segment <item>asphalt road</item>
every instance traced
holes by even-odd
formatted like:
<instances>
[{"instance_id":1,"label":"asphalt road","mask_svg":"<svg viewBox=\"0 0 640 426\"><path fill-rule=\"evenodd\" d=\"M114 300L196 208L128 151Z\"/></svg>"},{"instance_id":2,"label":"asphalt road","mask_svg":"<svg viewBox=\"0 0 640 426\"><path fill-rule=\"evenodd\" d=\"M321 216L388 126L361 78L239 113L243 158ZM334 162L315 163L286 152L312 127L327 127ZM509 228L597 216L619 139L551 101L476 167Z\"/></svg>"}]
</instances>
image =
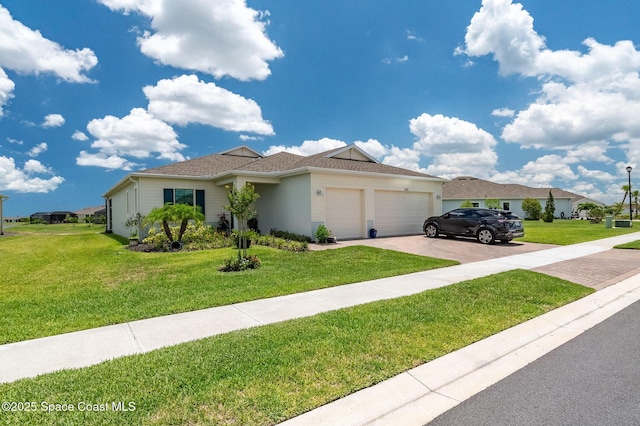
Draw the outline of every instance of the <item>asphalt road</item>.
<instances>
[{"instance_id":1,"label":"asphalt road","mask_svg":"<svg viewBox=\"0 0 640 426\"><path fill-rule=\"evenodd\" d=\"M640 425L640 301L632 305L539 359L533 363L459 405L430 422L428 426L469 425L513 426L524 425L556 425L605 426Z\"/></svg>"}]
</instances>

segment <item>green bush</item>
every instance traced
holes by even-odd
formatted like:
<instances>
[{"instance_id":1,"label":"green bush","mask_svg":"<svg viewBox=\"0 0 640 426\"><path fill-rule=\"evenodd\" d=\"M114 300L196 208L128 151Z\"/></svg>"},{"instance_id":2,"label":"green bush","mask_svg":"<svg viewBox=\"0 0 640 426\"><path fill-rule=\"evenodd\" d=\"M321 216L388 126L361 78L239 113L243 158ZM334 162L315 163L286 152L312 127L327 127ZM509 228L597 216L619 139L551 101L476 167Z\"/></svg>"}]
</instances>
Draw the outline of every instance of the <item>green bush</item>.
<instances>
[{"instance_id":1,"label":"green bush","mask_svg":"<svg viewBox=\"0 0 640 426\"><path fill-rule=\"evenodd\" d=\"M317 229L315 233L315 237L317 242L322 243L326 243L328 238L331 234L331 233L326 227L324 224L320 224Z\"/></svg>"},{"instance_id":2,"label":"green bush","mask_svg":"<svg viewBox=\"0 0 640 426\"><path fill-rule=\"evenodd\" d=\"M182 238L183 246L183 250L191 251L229 247L234 246L234 241L223 233L217 232L214 228L203 223L189 223ZM168 249L169 240L163 230L155 226L148 230L148 235L142 242L151 246L158 250L163 250ZM179 226L170 226L172 234L176 235L179 230Z\"/></svg>"},{"instance_id":3,"label":"green bush","mask_svg":"<svg viewBox=\"0 0 640 426\"><path fill-rule=\"evenodd\" d=\"M256 255L227 259L223 265L217 269L221 272L234 272L243 271L249 269L256 269L260 267L261 263Z\"/></svg>"},{"instance_id":4,"label":"green bush","mask_svg":"<svg viewBox=\"0 0 640 426\"><path fill-rule=\"evenodd\" d=\"M302 252L307 251L308 247L308 243L305 241L299 241L286 239L277 237L272 235L258 236L256 235L252 240L253 244L259 245L266 246L283 250L295 252Z\"/></svg>"},{"instance_id":5,"label":"green bush","mask_svg":"<svg viewBox=\"0 0 640 426\"><path fill-rule=\"evenodd\" d=\"M312 238L306 235L298 234L286 231L281 231L276 229L272 229L269 231L269 235L287 240L291 240L296 241L310 243L312 242Z\"/></svg>"},{"instance_id":6,"label":"green bush","mask_svg":"<svg viewBox=\"0 0 640 426\"><path fill-rule=\"evenodd\" d=\"M522 203L522 208L525 213L525 219L532 220L540 220L542 213L542 207L538 199L531 198L525 198Z\"/></svg>"}]
</instances>

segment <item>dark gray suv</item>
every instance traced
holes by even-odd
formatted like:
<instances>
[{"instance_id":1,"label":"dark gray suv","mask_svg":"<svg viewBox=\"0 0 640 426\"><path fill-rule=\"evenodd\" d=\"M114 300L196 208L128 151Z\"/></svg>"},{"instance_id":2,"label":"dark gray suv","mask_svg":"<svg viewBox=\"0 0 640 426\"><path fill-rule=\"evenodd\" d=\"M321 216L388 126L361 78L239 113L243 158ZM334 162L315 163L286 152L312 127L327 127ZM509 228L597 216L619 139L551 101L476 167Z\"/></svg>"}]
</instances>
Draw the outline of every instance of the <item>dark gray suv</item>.
<instances>
[{"instance_id":1,"label":"dark gray suv","mask_svg":"<svg viewBox=\"0 0 640 426\"><path fill-rule=\"evenodd\" d=\"M423 225L423 230L427 237L434 238L440 235L468 237L476 238L480 242L484 244L492 244L497 240L504 242L508 242L515 238L524 237L524 230L521 218L507 211L481 208L459 208L446 213L441 216L436 216L426 219Z\"/></svg>"}]
</instances>

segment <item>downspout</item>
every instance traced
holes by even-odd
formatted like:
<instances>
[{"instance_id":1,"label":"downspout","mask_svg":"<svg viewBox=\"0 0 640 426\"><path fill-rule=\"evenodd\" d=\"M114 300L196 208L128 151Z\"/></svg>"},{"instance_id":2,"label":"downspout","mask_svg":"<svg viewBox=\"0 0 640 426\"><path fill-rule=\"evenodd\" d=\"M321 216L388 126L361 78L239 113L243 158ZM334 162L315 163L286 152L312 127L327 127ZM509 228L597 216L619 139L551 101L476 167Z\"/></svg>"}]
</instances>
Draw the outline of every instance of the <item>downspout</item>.
<instances>
[{"instance_id":1,"label":"downspout","mask_svg":"<svg viewBox=\"0 0 640 426\"><path fill-rule=\"evenodd\" d=\"M105 199L104 207L105 205L105 233L109 234L110 233L112 232L112 229L109 229L109 223L111 214L109 210L108 199L108 197L104 196L103 197L104 201Z\"/></svg>"},{"instance_id":2,"label":"downspout","mask_svg":"<svg viewBox=\"0 0 640 426\"><path fill-rule=\"evenodd\" d=\"M140 212L139 180L132 178L134 177L128 176L129 181L135 184L134 195L134 217L141 213ZM138 222L137 227L137 234L139 239L143 238L142 237L142 224Z\"/></svg>"}]
</instances>

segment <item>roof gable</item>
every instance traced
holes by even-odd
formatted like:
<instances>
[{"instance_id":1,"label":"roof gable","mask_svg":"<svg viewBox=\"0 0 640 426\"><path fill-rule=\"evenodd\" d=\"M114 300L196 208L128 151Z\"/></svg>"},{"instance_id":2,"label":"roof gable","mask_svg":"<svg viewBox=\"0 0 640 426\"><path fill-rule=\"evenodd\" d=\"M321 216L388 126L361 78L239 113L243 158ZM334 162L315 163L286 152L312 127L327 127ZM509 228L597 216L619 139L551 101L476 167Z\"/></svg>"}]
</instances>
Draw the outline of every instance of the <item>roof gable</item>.
<instances>
[{"instance_id":1,"label":"roof gable","mask_svg":"<svg viewBox=\"0 0 640 426\"><path fill-rule=\"evenodd\" d=\"M378 163L378 161L367 153L355 145L353 144L342 148L336 149L338 150L329 151L325 158L333 158L356 161L361 161L374 163Z\"/></svg>"},{"instance_id":2,"label":"roof gable","mask_svg":"<svg viewBox=\"0 0 640 426\"><path fill-rule=\"evenodd\" d=\"M224 151L218 153L218 155L223 155L243 157L254 158L258 159L259 158L264 158L261 154L250 148L245 145L244 145Z\"/></svg>"}]
</instances>

